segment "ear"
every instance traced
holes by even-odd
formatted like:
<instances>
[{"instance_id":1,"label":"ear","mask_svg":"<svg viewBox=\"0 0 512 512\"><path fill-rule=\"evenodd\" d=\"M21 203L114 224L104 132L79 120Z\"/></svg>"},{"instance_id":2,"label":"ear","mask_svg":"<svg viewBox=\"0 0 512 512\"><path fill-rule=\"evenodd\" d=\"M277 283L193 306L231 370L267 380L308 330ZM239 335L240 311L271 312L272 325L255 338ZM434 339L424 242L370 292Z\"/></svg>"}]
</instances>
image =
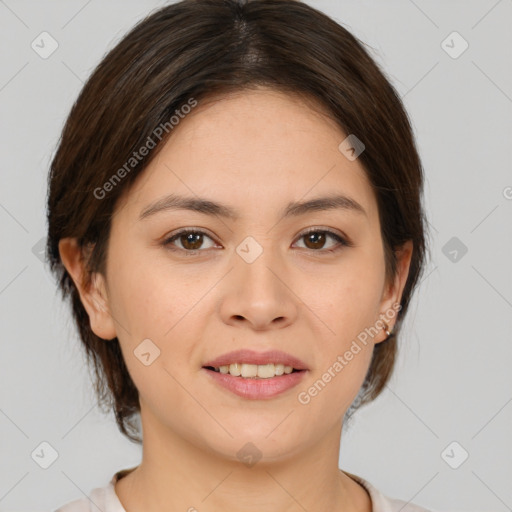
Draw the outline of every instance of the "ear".
<instances>
[{"instance_id":1,"label":"ear","mask_svg":"<svg viewBox=\"0 0 512 512\"><path fill-rule=\"evenodd\" d=\"M388 326L390 331L392 331L396 321L396 316L398 312L396 304L400 304L404 287L408 277L413 249L412 241L408 240L395 252L397 260L397 270L396 275L392 283L387 284L381 297L380 310L380 317ZM375 343L379 343L387 339L387 335L382 328L374 340ZM390 311L394 312L393 316L385 314ZM381 322L376 323L376 325L381 325Z\"/></svg>"},{"instance_id":2,"label":"ear","mask_svg":"<svg viewBox=\"0 0 512 512\"><path fill-rule=\"evenodd\" d=\"M116 337L115 325L109 309L108 299L105 279L103 275L96 273L92 274L89 282L87 282L84 255L75 238L64 238L59 241L59 251L62 262L69 274L72 278L80 296L81 301L88 314L92 331L98 336L106 340L112 339Z\"/></svg>"}]
</instances>

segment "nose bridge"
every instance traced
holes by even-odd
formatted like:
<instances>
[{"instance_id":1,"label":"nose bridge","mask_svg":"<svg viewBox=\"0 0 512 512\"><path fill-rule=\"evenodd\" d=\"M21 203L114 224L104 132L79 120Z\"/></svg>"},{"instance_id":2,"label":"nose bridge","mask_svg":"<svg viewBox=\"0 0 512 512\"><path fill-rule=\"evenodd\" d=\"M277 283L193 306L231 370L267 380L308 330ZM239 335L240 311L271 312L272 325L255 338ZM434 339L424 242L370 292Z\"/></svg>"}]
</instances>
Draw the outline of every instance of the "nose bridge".
<instances>
[{"instance_id":1,"label":"nose bridge","mask_svg":"<svg viewBox=\"0 0 512 512\"><path fill-rule=\"evenodd\" d=\"M237 257L236 265L238 274L244 284L250 286L253 291L266 294L271 293L279 293L280 289L283 285L278 278L279 274L283 272L283 266L279 256L279 251L273 245L273 241L272 236L260 236L257 238L252 236L248 236L240 243L236 249Z\"/></svg>"}]
</instances>

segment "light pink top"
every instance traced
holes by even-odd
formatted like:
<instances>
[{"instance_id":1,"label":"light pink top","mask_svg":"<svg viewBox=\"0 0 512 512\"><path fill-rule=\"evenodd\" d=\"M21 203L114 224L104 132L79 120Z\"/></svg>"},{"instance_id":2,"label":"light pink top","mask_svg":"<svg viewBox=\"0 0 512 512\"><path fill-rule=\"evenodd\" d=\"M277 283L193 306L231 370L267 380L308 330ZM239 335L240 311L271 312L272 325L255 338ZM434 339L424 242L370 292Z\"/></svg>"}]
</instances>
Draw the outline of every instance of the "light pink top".
<instances>
[{"instance_id":1,"label":"light pink top","mask_svg":"<svg viewBox=\"0 0 512 512\"><path fill-rule=\"evenodd\" d=\"M126 512L115 491L115 484L118 479L121 478L135 468L120 470L113 477L107 486L93 489L89 497L75 500L64 505L54 512L98 512L99 509L103 512ZM385 496L367 481L356 475L344 471L344 473L362 485L368 492L371 499L373 512L433 512L425 508L400 500L389 498Z\"/></svg>"}]
</instances>

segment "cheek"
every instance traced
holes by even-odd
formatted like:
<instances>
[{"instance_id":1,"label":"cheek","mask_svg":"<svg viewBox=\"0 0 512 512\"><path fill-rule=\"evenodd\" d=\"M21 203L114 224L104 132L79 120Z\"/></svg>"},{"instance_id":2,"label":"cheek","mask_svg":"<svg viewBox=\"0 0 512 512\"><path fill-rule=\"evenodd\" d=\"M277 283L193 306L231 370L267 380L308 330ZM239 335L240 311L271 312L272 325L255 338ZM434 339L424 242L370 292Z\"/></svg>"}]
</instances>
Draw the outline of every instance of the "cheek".
<instances>
[{"instance_id":1,"label":"cheek","mask_svg":"<svg viewBox=\"0 0 512 512\"><path fill-rule=\"evenodd\" d=\"M112 314L115 320L118 337L122 347L126 363L137 385L140 378L142 387L151 385L152 379L169 380L166 369L172 372L176 367L177 361L192 361L194 345L190 340L199 339L204 326L200 321L208 318L203 309L205 303L201 302L205 288L205 281L190 279L169 265L159 265L149 259L147 251L144 259L132 254L120 259L118 265L112 265L109 282L111 287L110 302ZM154 360L154 368L149 372L136 355L150 351L149 360Z\"/></svg>"},{"instance_id":2,"label":"cheek","mask_svg":"<svg viewBox=\"0 0 512 512\"><path fill-rule=\"evenodd\" d=\"M374 324L378 318L380 302L382 291L382 275L374 268L366 267L359 272L357 266L347 266L347 270L339 273L339 275L331 278L321 290L308 296L312 307L317 310L319 315L330 329L326 329L326 338L331 339L340 348L342 344L357 336L364 329Z\"/></svg>"},{"instance_id":3,"label":"cheek","mask_svg":"<svg viewBox=\"0 0 512 512\"><path fill-rule=\"evenodd\" d=\"M164 341L170 335L174 325L191 310L194 304L198 299L194 297L194 286L190 286L190 282L185 280L168 267L158 266L150 257L150 252L135 254L126 252L125 256L118 259L118 264L111 265L109 282L112 291L109 297L112 311L119 323L125 327L124 332L125 338L128 331L133 342L147 338Z\"/></svg>"},{"instance_id":4,"label":"cheek","mask_svg":"<svg viewBox=\"0 0 512 512\"><path fill-rule=\"evenodd\" d=\"M321 340L322 345L313 381L313 387L300 391L305 391L305 401L316 402L315 408L328 410L334 408L333 414L345 410L356 396L364 380L371 360L373 349L372 337L376 333L371 328L379 318L380 298L382 291L384 265L370 254L349 260L340 270L339 275L325 283L323 290L309 296L312 302L311 307L323 321Z\"/></svg>"}]
</instances>

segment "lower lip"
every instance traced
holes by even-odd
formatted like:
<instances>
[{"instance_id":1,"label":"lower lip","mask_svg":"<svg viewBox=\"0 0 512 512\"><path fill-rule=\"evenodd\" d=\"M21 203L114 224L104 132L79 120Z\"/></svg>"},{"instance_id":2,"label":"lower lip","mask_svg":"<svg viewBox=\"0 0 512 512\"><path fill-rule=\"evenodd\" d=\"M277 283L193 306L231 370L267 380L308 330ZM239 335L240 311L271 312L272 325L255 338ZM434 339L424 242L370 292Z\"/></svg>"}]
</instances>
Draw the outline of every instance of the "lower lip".
<instances>
[{"instance_id":1,"label":"lower lip","mask_svg":"<svg viewBox=\"0 0 512 512\"><path fill-rule=\"evenodd\" d=\"M202 368L203 371L207 372L216 383L235 394L241 397L249 399L264 399L274 397L296 386L304 377L308 370L304 370L264 379L242 378Z\"/></svg>"}]
</instances>

